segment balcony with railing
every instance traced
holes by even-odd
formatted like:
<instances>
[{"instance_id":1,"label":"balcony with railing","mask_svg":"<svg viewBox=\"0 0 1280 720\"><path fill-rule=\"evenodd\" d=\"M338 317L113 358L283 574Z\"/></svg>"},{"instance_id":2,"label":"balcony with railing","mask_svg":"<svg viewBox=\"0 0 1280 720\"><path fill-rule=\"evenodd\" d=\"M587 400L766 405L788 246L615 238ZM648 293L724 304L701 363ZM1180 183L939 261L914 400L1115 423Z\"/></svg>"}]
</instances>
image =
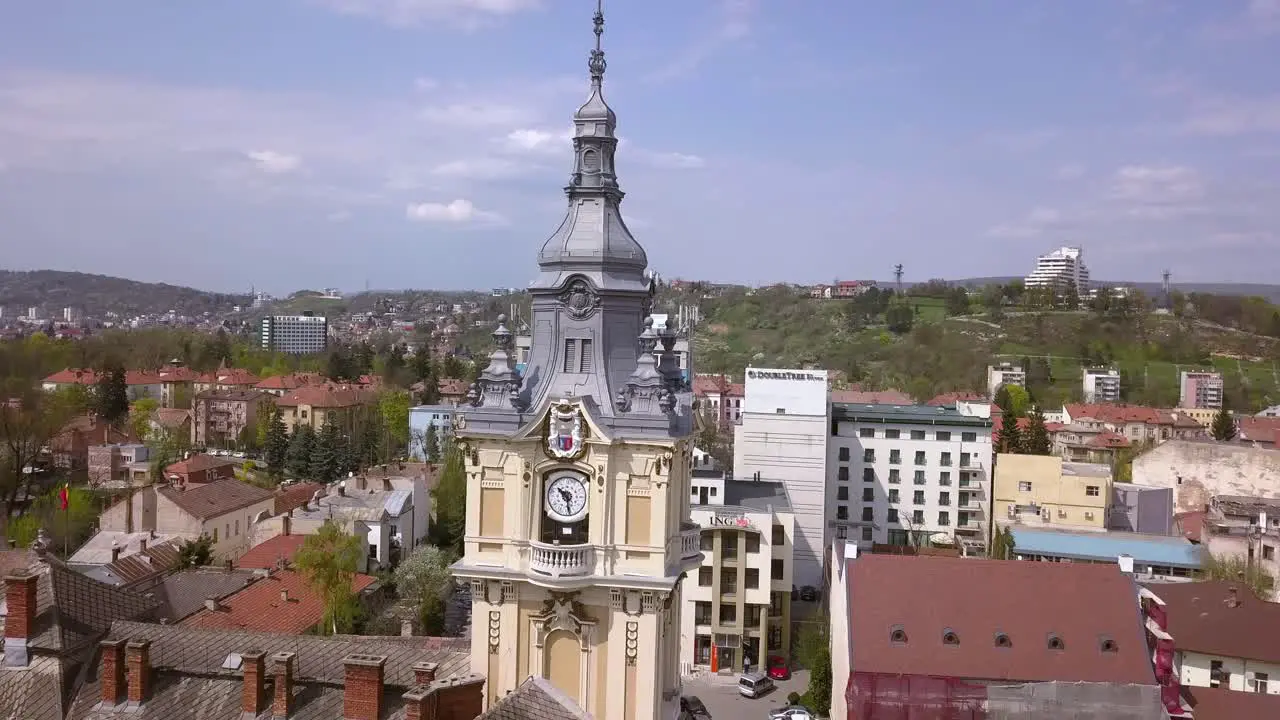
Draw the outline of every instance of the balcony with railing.
<instances>
[{"instance_id":1,"label":"balcony with railing","mask_svg":"<svg viewBox=\"0 0 1280 720\"><path fill-rule=\"evenodd\" d=\"M680 534L681 542L681 561L691 561L696 560L699 564L702 560L701 539L701 525L689 522L682 522Z\"/></svg>"},{"instance_id":2,"label":"balcony with railing","mask_svg":"<svg viewBox=\"0 0 1280 720\"><path fill-rule=\"evenodd\" d=\"M595 546L587 544L577 545L554 545L530 541L529 572L553 580L568 580L591 576L595 570Z\"/></svg>"}]
</instances>

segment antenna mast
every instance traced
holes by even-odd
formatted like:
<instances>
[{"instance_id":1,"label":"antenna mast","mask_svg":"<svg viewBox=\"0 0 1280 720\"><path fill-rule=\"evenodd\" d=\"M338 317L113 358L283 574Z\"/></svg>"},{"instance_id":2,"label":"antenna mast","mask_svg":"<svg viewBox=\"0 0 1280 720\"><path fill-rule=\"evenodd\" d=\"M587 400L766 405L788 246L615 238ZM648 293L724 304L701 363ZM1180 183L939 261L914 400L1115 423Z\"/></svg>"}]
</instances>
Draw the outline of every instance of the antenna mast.
<instances>
[{"instance_id":1,"label":"antenna mast","mask_svg":"<svg viewBox=\"0 0 1280 720\"><path fill-rule=\"evenodd\" d=\"M894 266L894 271L896 290L900 296L902 293L902 278L904 273L903 264L899 263Z\"/></svg>"}]
</instances>

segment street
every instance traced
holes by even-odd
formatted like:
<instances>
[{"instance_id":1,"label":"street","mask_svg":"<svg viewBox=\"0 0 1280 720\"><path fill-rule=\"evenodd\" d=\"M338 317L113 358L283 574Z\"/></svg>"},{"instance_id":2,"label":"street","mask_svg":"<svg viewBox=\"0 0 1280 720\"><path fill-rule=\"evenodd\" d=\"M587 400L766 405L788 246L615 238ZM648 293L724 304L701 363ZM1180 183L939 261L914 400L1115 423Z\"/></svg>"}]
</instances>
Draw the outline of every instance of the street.
<instances>
[{"instance_id":1,"label":"street","mask_svg":"<svg viewBox=\"0 0 1280 720\"><path fill-rule=\"evenodd\" d=\"M771 710L786 706L788 693L804 693L808 684L808 670L797 670L789 680L777 682L777 689L760 699L752 699L741 696L737 688L737 676L686 677L683 682L685 696L696 696L702 700L714 720L765 720Z\"/></svg>"}]
</instances>

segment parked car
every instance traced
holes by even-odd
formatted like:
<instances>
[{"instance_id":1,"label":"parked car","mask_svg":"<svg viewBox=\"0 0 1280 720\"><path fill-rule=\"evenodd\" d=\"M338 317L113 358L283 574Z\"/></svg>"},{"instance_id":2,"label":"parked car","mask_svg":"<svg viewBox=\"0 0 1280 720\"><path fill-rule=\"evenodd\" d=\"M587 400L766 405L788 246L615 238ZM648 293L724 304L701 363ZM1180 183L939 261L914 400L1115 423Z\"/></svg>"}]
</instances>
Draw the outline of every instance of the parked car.
<instances>
[{"instance_id":1,"label":"parked car","mask_svg":"<svg viewBox=\"0 0 1280 720\"><path fill-rule=\"evenodd\" d=\"M815 715L805 707L801 706L790 706L770 711L768 720L816 720Z\"/></svg>"},{"instance_id":2,"label":"parked car","mask_svg":"<svg viewBox=\"0 0 1280 720\"><path fill-rule=\"evenodd\" d=\"M681 720L712 720L712 717L705 705L697 696L686 696L681 698Z\"/></svg>"},{"instance_id":3,"label":"parked car","mask_svg":"<svg viewBox=\"0 0 1280 720\"><path fill-rule=\"evenodd\" d=\"M739 679L738 688L741 695L750 698L758 698L773 690L775 687L773 680L765 674L761 672L743 673Z\"/></svg>"},{"instance_id":4,"label":"parked car","mask_svg":"<svg viewBox=\"0 0 1280 720\"><path fill-rule=\"evenodd\" d=\"M800 599L805 602L815 602L818 598L818 593L816 587L807 584L800 589Z\"/></svg>"},{"instance_id":5,"label":"parked car","mask_svg":"<svg viewBox=\"0 0 1280 720\"><path fill-rule=\"evenodd\" d=\"M781 681L790 679L791 673L785 658L776 655L767 657L767 673L770 678Z\"/></svg>"}]
</instances>

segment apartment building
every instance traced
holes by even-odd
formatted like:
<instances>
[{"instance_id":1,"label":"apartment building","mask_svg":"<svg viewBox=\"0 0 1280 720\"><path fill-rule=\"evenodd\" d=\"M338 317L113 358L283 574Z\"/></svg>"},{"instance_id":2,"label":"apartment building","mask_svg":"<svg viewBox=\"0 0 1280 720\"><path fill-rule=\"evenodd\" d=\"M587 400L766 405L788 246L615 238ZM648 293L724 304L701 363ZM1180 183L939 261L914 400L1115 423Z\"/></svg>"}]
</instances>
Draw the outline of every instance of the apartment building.
<instances>
[{"instance_id":1,"label":"apartment building","mask_svg":"<svg viewBox=\"0 0 1280 720\"><path fill-rule=\"evenodd\" d=\"M1035 270L1024 279L1024 286L1029 289L1036 288L1052 288L1060 291L1074 285L1079 295L1083 297L1089 290L1090 274L1082 259L1082 248L1064 246L1044 255L1038 256Z\"/></svg>"},{"instance_id":2,"label":"apartment building","mask_svg":"<svg viewBox=\"0 0 1280 720\"><path fill-rule=\"evenodd\" d=\"M988 398L994 398L1001 385L1016 385L1021 386L1025 385L1026 379L1025 369L1020 366L1009 363L1000 363L999 365L987 366L987 376Z\"/></svg>"},{"instance_id":3,"label":"apartment building","mask_svg":"<svg viewBox=\"0 0 1280 720\"><path fill-rule=\"evenodd\" d=\"M1180 375L1180 394L1179 407L1190 409L1209 409L1216 410L1222 407L1224 387L1222 373L1214 371L1183 371Z\"/></svg>"},{"instance_id":4,"label":"apartment building","mask_svg":"<svg viewBox=\"0 0 1280 720\"><path fill-rule=\"evenodd\" d=\"M794 575L796 585L822 586L823 549L827 533L828 502L827 497L827 439L829 423L828 378L826 371L747 368L745 376L745 395L740 423L734 427L734 471L737 478L766 480L785 484L791 505L796 529L793 555L795 566Z\"/></svg>"},{"instance_id":5,"label":"apartment building","mask_svg":"<svg viewBox=\"0 0 1280 720\"><path fill-rule=\"evenodd\" d=\"M962 402L952 406L847 404L832 404L826 505L829 526L835 539L845 538L868 550L874 543L901 546L959 545L975 552L984 548L989 534L990 471L992 464L992 421Z\"/></svg>"},{"instance_id":6,"label":"apartment building","mask_svg":"<svg viewBox=\"0 0 1280 720\"><path fill-rule=\"evenodd\" d=\"M692 385L694 396L699 404L699 410L703 416L723 428L727 428L739 422L742 416L745 391L744 383L733 383L727 375L695 375Z\"/></svg>"},{"instance_id":7,"label":"apartment building","mask_svg":"<svg viewBox=\"0 0 1280 720\"><path fill-rule=\"evenodd\" d=\"M694 668L720 672L766 668L768 656L790 657L790 613L794 519L783 483L725 480L722 475L694 477L691 483L691 519L703 528L701 535L702 564L698 569L696 582L685 581L681 614L681 666L685 675Z\"/></svg>"},{"instance_id":8,"label":"apartment building","mask_svg":"<svg viewBox=\"0 0 1280 720\"><path fill-rule=\"evenodd\" d=\"M203 391L194 397L191 443L196 446L230 449L248 447L254 442L250 434L256 431L258 420L263 414L273 412L272 394L257 390Z\"/></svg>"},{"instance_id":9,"label":"apartment building","mask_svg":"<svg viewBox=\"0 0 1280 720\"><path fill-rule=\"evenodd\" d=\"M1120 374L1118 370L1113 368L1084 368L1082 374L1082 386L1085 403L1114 403L1120 401Z\"/></svg>"},{"instance_id":10,"label":"apartment building","mask_svg":"<svg viewBox=\"0 0 1280 720\"><path fill-rule=\"evenodd\" d=\"M1107 465L1064 462L1061 457L1013 454L998 454L995 459L995 472L993 486L993 513L996 527L1016 525L1061 527L1102 531L1106 530L1107 512L1112 496L1111 469Z\"/></svg>"},{"instance_id":11,"label":"apartment building","mask_svg":"<svg viewBox=\"0 0 1280 720\"><path fill-rule=\"evenodd\" d=\"M301 387L275 400L282 413L282 418L290 432L301 425L308 425L317 431L323 428L324 424L331 420L346 432L352 430L357 410L373 401L373 394L354 386L317 385Z\"/></svg>"},{"instance_id":12,"label":"apartment building","mask_svg":"<svg viewBox=\"0 0 1280 720\"><path fill-rule=\"evenodd\" d=\"M294 354L322 353L327 347L328 331L327 318L305 313L301 315L286 316L282 315L264 317L261 324L261 347L265 350Z\"/></svg>"}]
</instances>

